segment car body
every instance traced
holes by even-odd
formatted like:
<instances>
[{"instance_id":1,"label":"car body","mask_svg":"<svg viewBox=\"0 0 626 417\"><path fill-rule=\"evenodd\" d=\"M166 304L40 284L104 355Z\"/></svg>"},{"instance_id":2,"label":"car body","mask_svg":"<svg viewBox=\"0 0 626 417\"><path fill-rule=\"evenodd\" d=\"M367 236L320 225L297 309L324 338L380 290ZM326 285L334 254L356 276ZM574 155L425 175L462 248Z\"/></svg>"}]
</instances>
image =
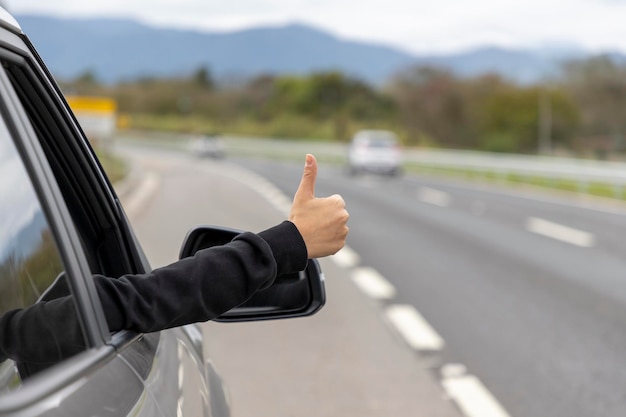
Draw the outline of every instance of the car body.
<instances>
[{"instance_id":1,"label":"car body","mask_svg":"<svg viewBox=\"0 0 626 417\"><path fill-rule=\"evenodd\" d=\"M196 324L140 335L128 330L109 332L93 278L94 274L116 277L150 272L150 266L133 232L120 201L58 86L27 37L10 14L0 7L0 219L0 345L0 416L185 416L228 417L229 404L221 379L203 353L203 336ZM316 261L310 261L306 270L258 293L245 304L225 313L218 321L246 321L311 315L324 305L323 276ZM182 246L181 257L189 256L201 248L224 243L237 234L236 230L202 227L191 231ZM1 328L3 318L26 312L45 331L27 336L22 329ZM2 355L13 346L15 356ZM70 331L76 339L66 337Z\"/></svg>"},{"instance_id":2,"label":"car body","mask_svg":"<svg viewBox=\"0 0 626 417\"><path fill-rule=\"evenodd\" d=\"M397 136L392 131L382 130L361 130L354 135L349 146L348 153L348 170L350 174L365 173L365 172L395 175L401 173L402 166L401 153Z\"/></svg>"},{"instance_id":3,"label":"car body","mask_svg":"<svg viewBox=\"0 0 626 417\"><path fill-rule=\"evenodd\" d=\"M226 148L224 142L221 137L215 134L206 134L204 135L199 135L195 136L190 139L190 149L193 154L199 157L222 158L226 156Z\"/></svg>"}]
</instances>

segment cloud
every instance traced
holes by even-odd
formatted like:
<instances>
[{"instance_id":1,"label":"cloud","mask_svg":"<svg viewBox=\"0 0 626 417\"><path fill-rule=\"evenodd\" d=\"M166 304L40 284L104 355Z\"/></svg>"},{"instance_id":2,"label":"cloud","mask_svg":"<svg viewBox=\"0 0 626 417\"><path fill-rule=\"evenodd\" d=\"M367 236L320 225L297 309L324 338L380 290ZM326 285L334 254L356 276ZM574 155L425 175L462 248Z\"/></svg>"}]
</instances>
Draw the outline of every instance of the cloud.
<instances>
[{"instance_id":1,"label":"cloud","mask_svg":"<svg viewBox=\"0 0 626 417\"><path fill-rule=\"evenodd\" d=\"M248 27L297 21L312 24L347 38L390 44L416 52L457 50L484 44L520 47L554 43L573 43L589 48L626 50L626 29L617 17L626 15L626 0L474 0L470 2L463 0L242 0L230 2L219 0L132 0L94 0L87 2L80 0L9 0L8 5L16 12L36 12L69 16L126 16L140 19L145 22L166 26L183 27L207 30L230 30Z\"/></svg>"}]
</instances>

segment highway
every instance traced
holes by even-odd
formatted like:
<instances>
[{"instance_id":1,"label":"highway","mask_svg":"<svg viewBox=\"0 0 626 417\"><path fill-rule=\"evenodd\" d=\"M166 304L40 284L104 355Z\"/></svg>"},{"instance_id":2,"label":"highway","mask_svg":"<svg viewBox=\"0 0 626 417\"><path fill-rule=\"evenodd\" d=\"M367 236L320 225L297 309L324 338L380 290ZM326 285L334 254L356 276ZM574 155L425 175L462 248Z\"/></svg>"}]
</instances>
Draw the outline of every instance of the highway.
<instances>
[{"instance_id":1,"label":"highway","mask_svg":"<svg viewBox=\"0 0 626 417\"><path fill-rule=\"evenodd\" d=\"M424 177L379 178L374 176L348 177L339 166L321 165L316 190L318 197L338 193L345 198L350 215L349 256L337 256L337 263L346 268L353 284L372 300L367 307L382 317L413 354L405 358L427 371L466 416L479 417L481 408L466 398L486 397L482 417L565 417L620 416L626 415L626 348L626 247L622 241L626 231L626 209L616 204L586 201L494 186L489 187ZM169 217L153 221L182 239L187 225L207 217L200 207L211 205L222 215L210 218L212 223L255 229L285 216L277 209L288 204L279 194L291 196L297 187L302 167L299 163L233 157L224 163L256 174L281 191L275 197L274 210L255 210L252 219L248 208L262 206L253 200L241 201L238 207L220 210L221 201L207 195L195 194L203 203L192 206L179 221L180 200L190 197L170 193L163 212ZM169 177L162 174L168 158L184 158L180 155L156 158L146 165L149 171L160 172L160 181L193 180L192 172L174 170ZM145 245L150 256L163 262L173 260L172 249L153 241ZM213 184L225 194L236 193L248 177L237 174L239 183ZM206 170L215 169L215 161L194 161ZM340 300L342 308L351 307Z\"/></svg>"},{"instance_id":2,"label":"highway","mask_svg":"<svg viewBox=\"0 0 626 417\"><path fill-rule=\"evenodd\" d=\"M407 177L399 180L373 177L349 178L340 171L328 167L319 178L318 195L341 193L351 214L349 244L360 256L364 265L374 268L396 288L396 297L386 303L410 304L415 307L445 341L443 350L425 353L433 357L433 367L460 363L480 379L510 415L531 417L616 416L625 414L626 358L626 246L623 241L626 230L626 211L615 207L582 207L567 200L481 188L416 177ZM276 184L288 194L294 189L291 179L296 176L299 166L282 166L262 161L245 161L246 165Z\"/></svg>"}]
</instances>

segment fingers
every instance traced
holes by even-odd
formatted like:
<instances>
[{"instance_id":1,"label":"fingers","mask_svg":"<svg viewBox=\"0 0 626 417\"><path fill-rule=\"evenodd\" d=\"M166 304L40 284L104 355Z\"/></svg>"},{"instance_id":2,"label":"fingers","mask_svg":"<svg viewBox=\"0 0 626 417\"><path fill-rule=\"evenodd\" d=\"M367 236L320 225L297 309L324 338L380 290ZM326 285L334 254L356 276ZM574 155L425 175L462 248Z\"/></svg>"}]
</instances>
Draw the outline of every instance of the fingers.
<instances>
[{"instance_id":1,"label":"fingers","mask_svg":"<svg viewBox=\"0 0 626 417\"><path fill-rule=\"evenodd\" d=\"M318 167L317 162L314 156L308 153L306 156L305 164L301 181L299 186L294 196L294 200L309 199L314 198L315 192L315 184L317 175Z\"/></svg>"},{"instance_id":2,"label":"fingers","mask_svg":"<svg viewBox=\"0 0 626 417\"><path fill-rule=\"evenodd\" d=\"M334 254L344 246L348 230L347 222L350 217L345 207L345 202L341 196L337 194L324 198L315 198L315 186L318 168L317 162L313 155L307 154L301 182L295 195L288 219L293 222L298 229L306 245L308 256L312 258L324 257Z\"/></svg>"}]
</instances>

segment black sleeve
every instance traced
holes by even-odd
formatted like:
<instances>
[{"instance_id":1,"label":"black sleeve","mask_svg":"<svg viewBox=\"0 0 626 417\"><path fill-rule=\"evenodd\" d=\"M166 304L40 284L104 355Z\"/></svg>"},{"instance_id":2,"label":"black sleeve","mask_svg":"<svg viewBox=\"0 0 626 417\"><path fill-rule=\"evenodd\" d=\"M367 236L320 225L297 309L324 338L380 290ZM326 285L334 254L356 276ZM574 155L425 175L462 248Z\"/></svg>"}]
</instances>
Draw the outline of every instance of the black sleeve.
<instances>
[{"instance_id":1,"label":"black sleeve","mask_svg":"<svg viewBox=\"0 0 626 417\"><path fill-rule=\"evenodd\" d=\"M76 312L73 297L68 295L49 301L39 302L25 309L18 309L6 312L0 319L0 363L8 358L18 362L25 362L51 365L85 350L86 346Z\"/></svg>"},{"instance_id":2,"label":"black sleeve","mask_svg":"<svg viewBox=\"0 0 626 417\"><path fill-rule=\"evenodd\" d=\"M196 255L143 275L126 275L117 279L96 275L94 280L110 331L126 329L146 333L214 318L245 301L259 289L272 284L276 276L302 270L306 267L307 259L306 247L295 225L288 221L258 234L244 233L225 245L199 251ZM85 349L85 344L76 313L72 295L65 295L54 299L39 302L27 308L9 311L0 318L0 363L8 357L14 360L49 365L73 355Z\"/></svg>"},{"instance_id":3,"label":"black sleeve","mask_svg":"<svg viewBox=\"0 0 626 417\"><path fill-rule=\"evenodd\" d=\"M195 256L177 262L144 275L126 275L116 279L99 276L94 277L110 331L126 329L145 333L212 319L246 301L258 290L272 284L277 275L299 271L306 267L307 255L304 241L293 223L286 221L279 225L258 234L244 232L228 244L198 251Z\"/></svg>"}]
</instances>

